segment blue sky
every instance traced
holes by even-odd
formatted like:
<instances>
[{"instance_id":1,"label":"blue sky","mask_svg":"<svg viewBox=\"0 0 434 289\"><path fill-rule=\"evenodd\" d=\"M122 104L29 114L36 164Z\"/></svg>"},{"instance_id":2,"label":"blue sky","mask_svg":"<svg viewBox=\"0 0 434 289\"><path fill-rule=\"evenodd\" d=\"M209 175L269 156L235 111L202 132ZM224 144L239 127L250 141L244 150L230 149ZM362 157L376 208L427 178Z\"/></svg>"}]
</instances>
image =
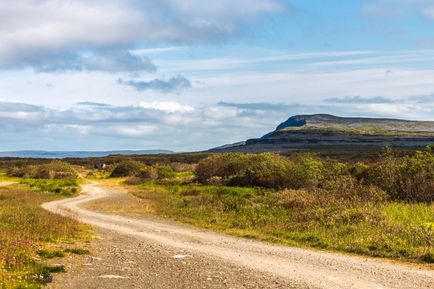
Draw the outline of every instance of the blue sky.
<instances>
[{"instance_id":1,"label":"blue sky","mask_svg":"<svg viewBox=\"0 0 434 289\"><path fill-rule=\"evenodd\" d=\"M42 149L47 150L92 150L165 148L180 151L199 150L263 135L292 115L306 113L330 113L343 116L391 117L434 121L434 0L331 0L327 1L277 0L223 0L217 1L181 0L97 0L93 1L17 0L0 4L0 150Z\"/></svg>"}]
</instances>

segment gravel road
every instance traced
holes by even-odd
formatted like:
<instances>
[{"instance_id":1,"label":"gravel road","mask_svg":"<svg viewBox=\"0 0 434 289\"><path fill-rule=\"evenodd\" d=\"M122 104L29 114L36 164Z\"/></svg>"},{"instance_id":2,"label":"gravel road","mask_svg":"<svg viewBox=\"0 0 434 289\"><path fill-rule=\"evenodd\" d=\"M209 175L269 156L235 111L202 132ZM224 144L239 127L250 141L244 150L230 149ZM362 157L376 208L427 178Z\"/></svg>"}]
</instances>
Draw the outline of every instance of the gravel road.
<instances>
[{"instance_id":1,"label":"gravel road","mask_svg":"<svg viewBox=\"0 0 434 289\"><path fill-rule=\"evenodd\" d=\"M0 187L8 186L13 184L16 182L6 181L0 181Z\"/></svg>"},{"instance_id":2,"label":"gravel road","mask_svg":"<svg viewBox=\"0 0 434 289\"><path fill-rule=\"evenodd\" d=\"M270 244L227 236L193 228L171 222L152 219L139 219L97 212L82 208L85 203L106 199L119 195L116 189L99 187L97 183L83 185L83 194L76 198L57 201L44 204L43 208L62 215L69 216L99 228L103 239L94 244L96 255L91 257L83 257L79 264L71 265L72 270L59 278L49 287L54 288L301 288L346 288L381 289L391 288L422 289L427 288L434 289L434 271L359 257L279 246Z\"/></svg>"}]
</instances>

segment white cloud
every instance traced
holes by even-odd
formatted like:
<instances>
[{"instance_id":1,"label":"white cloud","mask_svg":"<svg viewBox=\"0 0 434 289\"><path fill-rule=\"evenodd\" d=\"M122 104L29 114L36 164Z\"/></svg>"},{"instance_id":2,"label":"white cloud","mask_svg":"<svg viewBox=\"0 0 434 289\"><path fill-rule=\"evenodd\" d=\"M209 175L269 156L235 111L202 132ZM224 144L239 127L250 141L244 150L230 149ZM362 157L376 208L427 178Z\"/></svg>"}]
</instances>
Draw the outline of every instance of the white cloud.
<instances>
[{"instance_id":1,"label":"white cloud","mask_svg":"<svg viewBox=\"0 0 434 289\"><path fill-rule=\"evenodd\" d=\"M392 18L408 16L411 12L413 7L419 14L427 17L428 18L434 19L434 0L374 0L362 6L362 13L368 16L381 17L387 17Z\"/></svg>"},{"instance_id":2,"label":"white cloud","mask_svg":"<svg viewBox=\"0 0 434 289\"><path fill-rule=\"evenodd\" d=\"M157 128L153 126L149 125L145 125L129 126L121 125L119 126L111 126L107 128L103 129L107 132L107 131L111 131L121 136L134 137L142 137L150 134L156 130Z\"/></svg>"},{"instance_id":3,"label":"white cloud","mask_svg":"<svg viewBox=\"0 0 434 289\"><path fill-rule=\"evenodd\" d=\"M328 113L346 116L371 116L394 117L417 119L433 119L434 111L434 103L419 103L420 97L403 99L398 103L333 104L282 104L266 102L258 103L223 103L212 105L195 107L174 102L155 102L145 103L135 106L91 105L81 105L63 110L23 104L0 102L0 150L33 149L65 150L147 149L154 148L165 148L183 151L207 149L215 146L261 136L272 130L282 121L295 114ZM23 121L23 114L33 114L33 118L25 117Z\"/></svg>"},{"instance_id":4,"label":"white cloud","mask_svg":"<svg viewBox=\"0 0 434 289\"><path fill-rule=\"evenodd\" d=\"M15 0L0 2L0 67L7 68L21 66L35 66L39 68L53 70L57 67L65 69L97 69L115 71L132 67L122 67L120 59L130 59L135 56L125 56L129 50L141 44L153 44L161 42L188 43L214 42L237 35L245 26L270 13L290 13L290 7L282 0L224 0L216 1L186 0L181 1L177 0L97 0L91 1L81 0L69 1L47 0ZM89 51L96 55L90 58L85 56ZM124 55L119 58L119 52ZM144 60L146 65L151 65Z\"/></svg>"},{"instance_id":5,"label":"white cloud","mask_svg":"<svg viewBox=\"0 0 434 289\"><path fill-rule=\"evenodd\" d=\"M434 19L434 6L430 6L423 10L423 14L427 17L431 19Z\"/></svg>"},{"instance_id":6,"label":"white cloud","mask_svg":"<svg viewBox=\"0 0 434 289\"><path fill-rule=\"evenodd\" d=\"M139 104L139 108L140 107L148 109L152 109L168 113L189 113L194 111L194 108L188 105L184 105L174 102L142 102Z\"/></svg>"}]
</instances>

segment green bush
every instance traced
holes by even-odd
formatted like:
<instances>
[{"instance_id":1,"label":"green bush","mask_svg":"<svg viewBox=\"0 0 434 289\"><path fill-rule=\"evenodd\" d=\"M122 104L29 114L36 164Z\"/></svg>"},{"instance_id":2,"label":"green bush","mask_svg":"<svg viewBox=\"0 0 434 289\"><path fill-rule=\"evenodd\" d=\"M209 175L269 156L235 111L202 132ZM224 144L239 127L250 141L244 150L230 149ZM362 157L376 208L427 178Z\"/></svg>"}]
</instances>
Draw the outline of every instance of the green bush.
<instances>
[{"instance_id":1,"label":"green bush","mask_svg":"<svg viewBox=\"0 0 434 289\"><path fill-rule=\"evenodd\" d=\"M326 174L326 167L321 159L310 155L305 155L299 156L292 161L287 158L277 154L269 153L255 154L227 153L210 156L199 163L195 171L197 181L203 184L211 183L218 178L224 184L232 186L257 186L276 189L287 188L316 187ZM328 171L330 175L337 174L338 169L343 171L347 167L342 168L337 165L333 167L330 166Z\"/></svg>"},{"instance_id":2,"label":"green bush","mask_svg":"<svg viewBox=\"0 0 434 289\"><path fill-rule=\"evenodd\" d=\"M206 184L251 187L256 186L277 189L285 188L292 189L322 189L329 192L346 191L357 194L356 191L364 192L362 197L369 199L384 198L385 191L391 200L401 200L411 202L434 202L434 154L432 149L417 152L413 155L403 157L397 155L390 149L386 149L377 163L367 164L361 162L351 165L328 159L324 160L314 155L307 154L295 156L290 159L279 155L270 153L256 154L229 153L212 155L199 163L195 171L196 179L199 183ZM343 188L346 182L347 188Z\"/></svg>"},{"instance_id":3,"label":"green bush","mask_svg":"<svg viewBox=\"0 0 434 289\"><path fill-rule=\"evenodd\" d=\"M60 161L54 161L49 163L45 164L11 168L7 173L9 176L26 178L39 179L76 179L78 176L76 172L72 166L68 163Z\"/></svg>"},{"instance_id":4,"label":"green bush","mask_svg":"<svg viewBox=\"0 0 434 289\"><path fill-rule=\"evenodd\" d=\"M43 192L49 192L59 194L69 195L77 193L78 189L78 182L75 180L59 180L53 179L55 180L45 179L22 179L20 183L28 186L33 189Z\"/></svg>"},{"instance_id":5,"label":"green bush","mask_svg":"<svg viewBox=\"0 0 434 289\"><path fill-rule=\"evenodd\" d=\"M290 169L292 166L288 159L278 155L270 154L259 154L261 155L256 155L252 158L250 167L247 168L244 179L247 186L257 186L269 188L283 188L288 185L288 176ZM234 184L237 185L242 185L242 181L240 184Z\"/></svg>"},{"instance_id":6,"label":"green bush","mask_svg":"<svg viewBox=\"0 0 434 289\"><path fill-rule=\"evenodd\" d=\"M392 150L388 150L383 157L382 161L369 170L364 179L369 183L373 183L388 193L393 200L401 200L411 202L434 202L434 154L429 150L421 151L417 151L414 155L401 158L393 154Z\"/></svg>"},{"instance_id":7,"label":"green bush","mask_svg":"<svg viewBox=\"0 0 434 289\"><path fill-rule=\"evenodd\" d=\"M324 164L320 159L315 157L311 155L303 155L298 157L297 157L290 168L287 185L288 188L294 188L313 187L317 186L319 181L322 177L324 170Z\"/></svg>"},{"instance_id":8,"label":"green bush","mask_svg":"<svg viewBox=\"0 0 434 289\"><path fill-rule=\"evenodd\" d=\"M215 176L222 178L222 180L226 180L235 176L239 176L244 174L246 170L250 167L252 155L240 153L226 153L222 154L216 154L209 157L199 162L199 163L195 170L195 174L198 181L203 184L207 182L207 180Z\"/></svg>"},{"instance_id":9,"label":"green bush","mask_svg":"<svg viewBox=\"0 0 434 289\"><path fill-rule=\"evenodd\" d=\"M398 191L397 198L410 201L430 202L434 202L434 154L429 151L419 151L413 156L409 157L405 157L400 167L400 178L399 183L400 187Z\"/></svg>"},{"instance_id":10,"label":"green bush","mask_svg":"<svg viewBox=\"0 0 434 289\"><path fill-rule=\"evenodd\" d=\"M146 167L143 163L133 160L125 160L116 165L111 174L110 177L115 177L113 178L120 177L125 177L134 176L138 175L140 171L146 168Z\"/></svg>"},{"instance_id":11,"label":"green bush","mask_svg":"<svg viewBox=\"0 0 434 289\"><path fill-rule=\"evenodd\" d=\"M173 170L171 166L159 165L160 166L156 166L155 171L156 169L158 179L160 180L165 179L170 179L175 177L176 175L175 171Z\"/></svg>"},{"instance_id":12,"label":"green bush","mask_svg":"<svg viewBox=\"0 0 434 289\"><path fill-rule=\"evenodd\" d=\"M211 156L199 163L195 171L196 177L199 182L205 184L214 182L218 178L223 184L227 184L233 186L258 186L272 188L280 188L285 187L289 170L291 166L290 161L286 158L276 154L267 153L261 154L252 154L229 153L225 154L220 154Z\"/></svg>"},{"instance_id":13,"label":"green bush","mask_svg":"<svg viewBox=\"0 0 434 289\"><path fill-rule=\"evenodd\" d=\"M142 180L142 181L146 180L150 181L154 181L158 179L159 175L157 171L154 167L148 166L144 166L146 167L141 168L136 176Z\"/></svg>"}]
</instances>

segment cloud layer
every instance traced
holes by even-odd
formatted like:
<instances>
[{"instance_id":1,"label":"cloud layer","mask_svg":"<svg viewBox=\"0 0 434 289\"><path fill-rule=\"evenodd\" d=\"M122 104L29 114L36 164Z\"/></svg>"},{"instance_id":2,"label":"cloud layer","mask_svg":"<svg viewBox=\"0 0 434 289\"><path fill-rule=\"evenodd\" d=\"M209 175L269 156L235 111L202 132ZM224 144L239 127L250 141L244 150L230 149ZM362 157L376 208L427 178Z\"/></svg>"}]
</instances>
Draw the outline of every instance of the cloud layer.
<instances>
[{"instance_id":1,"label":"cloud layer","mask_svg":"<svg viewBox=\"0 0 434 289\"><path fill-rule=\"evenodd\" d=\"M434 20L434 0L374 0L363 6L362 11L365 15L377 17L404 17L414 12L431 20Z\"/></svg>"},{"instance_id":2,"label":"cloud layer","mask_svg":"<svg viewBox=\"0 0 434 289\"><path fill-rule=\"evenodd\" d=\"M157 91L164 93L180 92L182 90L187 89L192 87L190 80L180 75L170 78L166 80L162 79L155 79L148 81L124 80L121 78L117 79L119 84L131 87L138 91L152 90Z\"/></svg>"},{"instance_id":3,"label":"cloud layer","mask_svg":"<svg viewBox=\"0 0 434 289\"><path fill-rule=\"evenodd\" d=\"M330 103L326 100L316 104L253 102L238 103L220 102L214 105L193 106L172 101L162 101L142 102L136 105L116 106L101 103L83 102L64 110L23 103L0 101L0 150L33 149L64 150L138 149L167 148L181 151L202 150L217 146L260 136L272 130L281 122L294 114L329 113L344 116L369 116L392 117L399 115L403 118L414 119L418 114L419 118L430 119L434 114L434 98L430 96L411 96L396 102L385 102L379 103L381 99L355 98L356 102ZM419 103L422 98L425 103Z\"/></svg>"},{"instance_id":4,"label":"cloud layer","mask_svg":"<svg viewBox=\"0 0 434 289\"><path fill-rule=\"evenodd\" d=\"M33 67L42 70L82 70L125 71L152 70L153 66L148 59L141 59L129 53L130 50L144 44L166 43L170 42L195 43L223 40L238 34L245 26L260 19L270 13L290 13L291 9L283 0L223 0L214 2L195 0L156 0L101 0L89 1L81 0L69 1L47 0L14 0L0 6L0 16L2 20L0 27L0 68Z\"/></svg>"}]
</instances>

